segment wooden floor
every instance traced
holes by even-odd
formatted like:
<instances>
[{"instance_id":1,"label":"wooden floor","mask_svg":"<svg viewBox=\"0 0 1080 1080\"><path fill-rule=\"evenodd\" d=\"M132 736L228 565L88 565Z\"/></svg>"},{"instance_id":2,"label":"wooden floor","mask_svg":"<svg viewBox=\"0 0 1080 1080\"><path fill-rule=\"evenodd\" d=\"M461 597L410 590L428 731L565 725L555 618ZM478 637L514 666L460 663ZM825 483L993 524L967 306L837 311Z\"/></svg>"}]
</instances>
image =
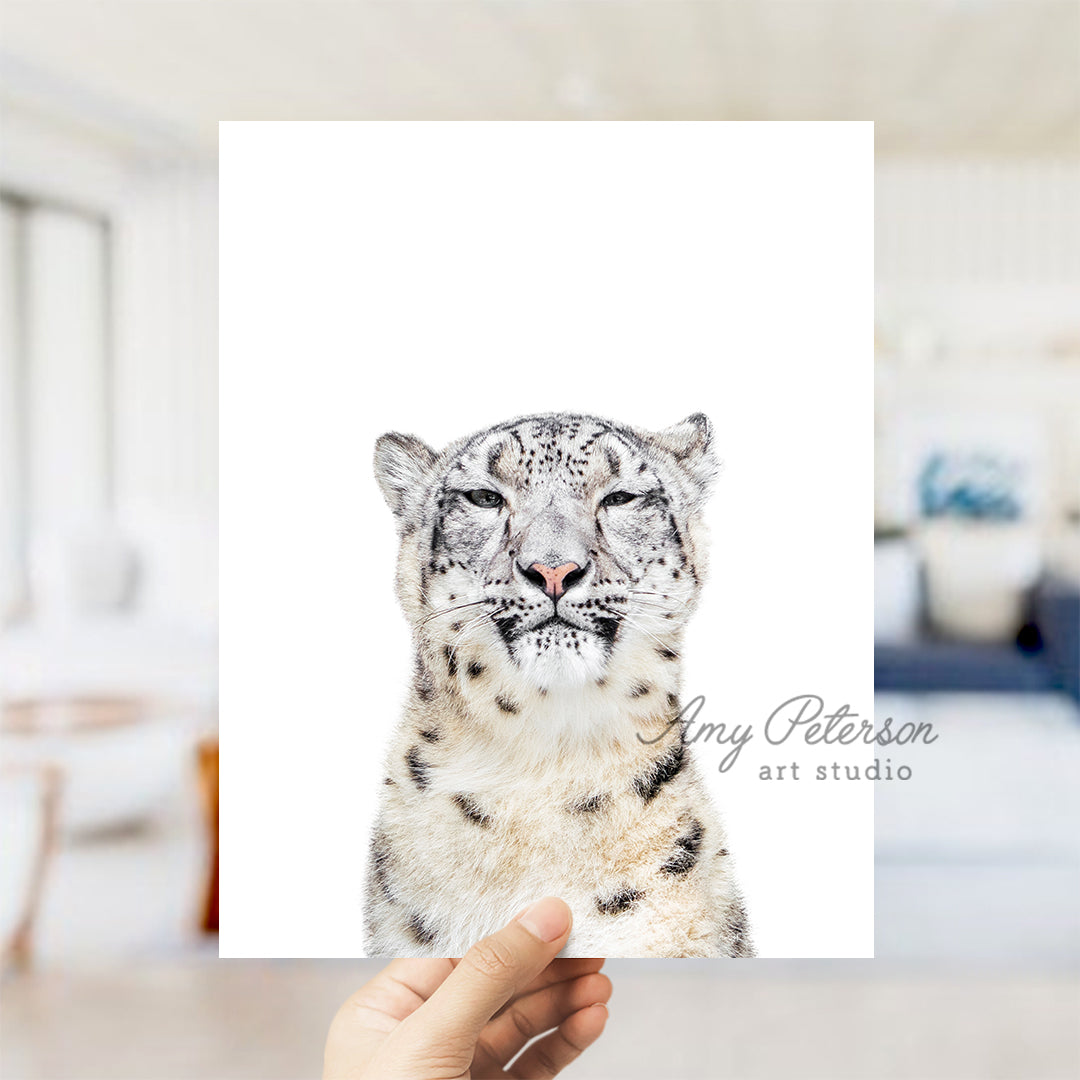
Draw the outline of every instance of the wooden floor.
<instances>
[{"instance_id":1,"label":"wooden floor","mask_svg":"<svg viewBox=\"0 0 1080 1080\"><path fill-rule=\"evenodd\" d=\"M761 962L751 965L717 964L681 970L676 962L611 961L608 968L615 984L609 1027L603 1039L567 1074L581 1078L701 1077L847 1080L1007 1078L1059 1080L1080 1075L1080 981L1067 977L909 975L878 962ZM291 1080L318 1076L325 1027L340 1001L379 966L379 961L222 961L207 957L113 971L42 972L8 980L3 987L3 1076L9 1080L247 1080Z\"/></svg>"}]
</instances>

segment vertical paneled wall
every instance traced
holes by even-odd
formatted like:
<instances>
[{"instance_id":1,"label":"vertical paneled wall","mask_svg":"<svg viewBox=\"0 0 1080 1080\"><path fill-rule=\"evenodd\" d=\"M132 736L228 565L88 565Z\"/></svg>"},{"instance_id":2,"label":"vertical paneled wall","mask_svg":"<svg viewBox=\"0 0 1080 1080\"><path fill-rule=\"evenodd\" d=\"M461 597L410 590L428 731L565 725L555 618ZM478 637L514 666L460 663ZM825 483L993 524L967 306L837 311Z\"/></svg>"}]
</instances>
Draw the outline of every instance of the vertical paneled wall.
<instances>
[{"instance_id":1,"label":"vertical paneled wall","mask_svg":"<svg viewBox=\"0 0 1080 1080\"><path fill-rule=\"evenodd\" d=\"M876 277L879 323L888 334L902 331L905 321L917 320L953 356L973 353L1025 361L1040 353L1080 351L1080 327L1076 299L1080 285L1080 163L1068 160L893 161L879 162L876 172Z\"/></svg>"},{"instance_id":2,"label":"vertical paneled wall","mask_svg":"<svg viewBox=\"0 0 1080 1080\"><path fill-rule=\"evenodd\" d=\"M216 598L217 430L217 188L215 171L181 164L142 170L134 176L116 223L116 489L119 518L138 543L149 569L144 582L144 600L168 612L182 609L211 614Z\"/></svg>"},{"instance_id":3,"label":"vertical paneled wall","mask_svg":"<svg viewBox=\"0 0 1080 1080\"><path fill-rule=\"evenodd\" d=\"M217 176L202 170L174 167L148 170L136 176L117 222L117 485L120 502L132 507L147 501L166 501L178 508L214 507L217 487Z\"/></svg>"},{"instance_id":4,"label":"vertical paneled wall","mask_svg":"<svg viewBox=\"0 0 1080 1080\"><path fill-rule=\"evenodd\" d=\"M1070 161L959 161L880 161L876 171L876 255L878 280L882 283L929 282L1033 285L1080 280L1080 166Z\"/></svg>"}]
</instances>

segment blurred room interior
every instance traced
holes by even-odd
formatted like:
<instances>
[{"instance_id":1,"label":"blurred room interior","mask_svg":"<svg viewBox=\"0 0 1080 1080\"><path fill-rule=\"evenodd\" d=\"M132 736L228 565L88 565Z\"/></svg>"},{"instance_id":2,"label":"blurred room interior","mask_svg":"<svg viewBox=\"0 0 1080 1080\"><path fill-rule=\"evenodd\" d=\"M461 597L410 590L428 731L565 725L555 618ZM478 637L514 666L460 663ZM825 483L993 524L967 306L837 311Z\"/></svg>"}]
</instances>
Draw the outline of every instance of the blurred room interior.
<instances>
[{"instance_id":1,"label":"blurred room interior","mask_svg":"<svg viewBox=\"0 0 1080 1080\"><path fill-rule=\"evenodd\" d=\"M452 0L448 2L6 1L0 6L0 229L0 686L5 1077L289 1077L314 1074L331 1012L377 963L216 960L217 488L217 120L222 119L876 120L876 716L932 720L941 738L914 761L912 782L877 789L877 961L773 962L739 968L680 962L613 962L616 989L608 1035L582 1062L580 1076L1057 1077L1080 1074L1080 784L1078 591L1080 579L1080 7L1072 0L815 0L724 3L706 0ZM701 1034L655 1054L666 1029L678 1022Z\"/></svg>"}]
</instances>

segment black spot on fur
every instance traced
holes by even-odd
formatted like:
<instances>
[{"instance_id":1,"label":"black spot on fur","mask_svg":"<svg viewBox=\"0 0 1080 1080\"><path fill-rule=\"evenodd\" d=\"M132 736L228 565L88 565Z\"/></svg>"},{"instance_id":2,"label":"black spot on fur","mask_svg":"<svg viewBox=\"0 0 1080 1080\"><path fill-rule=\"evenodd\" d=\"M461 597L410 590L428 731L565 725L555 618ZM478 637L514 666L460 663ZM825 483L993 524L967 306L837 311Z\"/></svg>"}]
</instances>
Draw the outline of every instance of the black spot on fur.
<instances>
[{"instance_id":1,"label":"black spot on fur","mask_svg":"<svg viewBox=\"0 0 1080 1080\"><path fill-rule=\"evenodd\" d=\"M500 710L507 714L514 715L519 712L519 706L515 703L501 696L495 699L496 704Z\"/></svg>"},{"instance_id":2,"label":"black spot on fur","mask_svg":"<svg viewBox=\"0 0 1080 1080\"><path fill-rule=\"evenodd\" d=\"M637 890L630 888L623 888L607 896L597 896L596 905L600 913L607 915L616 915L631 909L641 899L644 894Z\"/></svg>"},{"instance_id":3,"label":"black spot on fur","mask_svg":"<svg viewBox=\"0 0 1080 1080\"><path fill-rule=\"evenodd\" d=\"M620 475L621 464L618 455L609 446L605 450L605 456L613 478Z\"/></svg>"},{"instance_id":4,"label":"black spot on fur","mask_svg":"<svg viewBox=\"0 0 1080 1080\"><path fill-rule=\"evenodd\" d=\"M423 701L431 701L435 695L435 686L430 674L423 662L419 654L415 656L414 685L418 697Z\"/></svg>"},{"instance_id":5,"label":"black spot on fur","mask_svg":"<svg viewBox=\"0 0 1080 1080\"><path fill-rule=\"evenodd\" d=\"M476 661L471 661L468 666L467 671L468 676L473 679L478 678L485 670L484 665Z\"/></svg>"},{"instance_id":6,"label":"black spot on fur","mask_svg":"<svg viewBox=\"0 0 1080 1080\"><path fill-rule=\"evenodd\" d=\"M426 741L433 743L438 742L441 738L441 732L436 729L427 729L419 732L420 737Z\"/></svg>"},{"instance_id":7,"label":"black spot on fur","mask_svg":"<svg viewBox=\"0 0 1080 1080\"><path fill-rule=\"evenodd\" d=\"M394 786L396 781L391 777L387 776L383 781L384 785L389 786Z\"/></svg>"},{"instance_id":8,"label":"black spot on fur","mask_svg":"<svg viewBox=\"0 0 1080 1080\"><path fill-rule=\"evenodd\" d=\"M392 860L392 854L388 839L384 833L378 831L373 834L370 847L369 871L371 879L392 903L395 899L392 894L388 880L389 867Z\"/></svg>"},{"instance_id":9,"label":"black spot on fur","mask_svg":"<svg viewBox=\"0 0 1080 1080\"><path fill-rule=\"evenodd\" d=\"M457 664L453 652L449 646L444 646L444 653L447 663L447 667L448 673L451 678L455 677L457 673Z\"/></svg>"},{"instance_id":10,"label":"black spot on fur","mask_svg":"<svg viewBox=\"0 0 1080 1080\"><path fill-rule=\"evenodd\" d=\"M598 618L593 621L594 629L600 639L608 646L613 644L617 635L619 620L615 618Z\"/></svg>"},{"instance_id":11,"label":"black spot on fur","mask_svg":"<svg viewBox=\"0 0 1080 1080\"><path fill-rule=\"evenodd\" d=\"M410 916L407 924L407 928L410 934L417 943L423 945L429 945L436 938L436 932L426 925L419 914L415 913Z\"/></svg>"},{"instance_id":12,"label":"black spot on fur","mask_svg":"<svg viewBox=\"0 0 1080 1080\"><path fill-rule=\"evenodd\" d=\"M421 760L419 747L413 746L406 754L405 761L410 774L418 789L422 791L426 788L429 782L428 772L430 766Z\"/></svg>"},{"instance_id":13,"label":"black spot on fur","mask_svg":"<svg viewBox=\"0 0 1080 1080\"><path fill-rule=\"evenodd\" d=\"M634 780L633 785L634 790L647 803L656 797L663 785L669 782L678 775L684 765L684 749L681 739L662 757L655 762L646 773Z\"/></svg>"},{"instance_id":14,"label":"black spot on fur","mask_svg":"<svg viewBox=\"0 0 1080 1080\"><path fill-rule=\"evenodd\" d=\"M731 955L737 957L753 956L753 950L749 934L748 918L742 902L737 900L731 906L729 910L726 932L730 945Z\"/></svg>"},{"instance_id":15,"label":"black spot on fur","mask_svg":"<svg viewBox=\"0 0 1080 1080\"><path fill-rule=\"evenodd\" d=\"M389 842L385 834L378 830L372 836L370 852L372 870L377 874L383 872L390 858Z\"/></svg>"},{"instance_id":16,"label":"black spot on fur","mask_svg":"<svg viewBox=\"0 0 1080 1080\"><path fill-rule=\"evenodd\" d=\"M482 827L488 827L491 823L491 817L483 812L472 797L464 794L454 794L453 800L466 818L471 822Z\"/></svg>"},{"instance_id":17,"label":"black spot on fur","mask_svg":"<svg viewBox=\"0 0 1080 1080\"><path fill-rule=\"evenodd\" d=\"M674 693L668 693L667 698L668 705L672 707L672 708L676 708L678 704L678 696Z\"/></svg>"},{"instance_id":18,"label":"black spot on fur","mask_svg":"<svg viewBox=\"0 0 1080 1080\"><path fill-rule=\"evenodd\" d=\"M595 813L605 809L610 801L610 795L604 793L587 796L571 806L571 812L578 813Z\"/></svg>"},{"instance_id":19,"label":"black spot on fur","mask_svg":"<svg viewBox=\"0 0 1080 1080\"><path fill-rule=\"evenodd\" d=\"M632 689L629 696L632 698L636 698L647 695L650 692L651 688L648 684L639 684Z\"/></svg>"},{"instance_id":20,"label":"black spot on fur","mask_svg":"<svg viewBox=\"0 0 1080 1080\"><path fill-rule=\"evenodd\" d=\"M670 648L664 647L660 647L655 651L664 659L670 661L674 661L678 659L678 654Z\"/></svg>"},{"instance_id":21,"label":"black spot on fur","mask_svg":"<svg viewBox=\"0 0 1080 1080\"><path fill-rule=\"evenodd\" d=\"M506 445L501 443L490 449L487 460L487 470L490 475L497 479L504 479L496 471L496 467L499 459Z\"/></svg>"},{"instance_id":22,"label":"black spot on fur","mask_svg":"<svg viewBox=\"0 0 1080 1080\"><path fill-rule=\"evenodd\" d=\"M691 822L687 833L679 838L671 855L660 868L662 872L678 876L684 875L690 872L699 860L701 845L704 833L703 826L696 819Z\"/></svg>"}]
</instances>

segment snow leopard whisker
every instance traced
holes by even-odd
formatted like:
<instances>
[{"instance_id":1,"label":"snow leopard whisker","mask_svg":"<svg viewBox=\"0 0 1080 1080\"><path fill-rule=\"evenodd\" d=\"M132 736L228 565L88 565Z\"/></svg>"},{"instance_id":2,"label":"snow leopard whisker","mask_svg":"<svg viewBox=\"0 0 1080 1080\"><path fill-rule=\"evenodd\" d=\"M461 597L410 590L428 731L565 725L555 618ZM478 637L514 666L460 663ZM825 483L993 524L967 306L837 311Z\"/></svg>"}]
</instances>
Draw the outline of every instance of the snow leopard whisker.
<instances>
[{"instance_id":1,"label":"snow leopard whisker","mask_svg":"<svg viewBox=\"0 0 1080 1080\"><path fill-rule=\"evenodd\" d=\"M471 618L449 637L437 637L429 635L429 640L437 644L443 645L455 652L464 643L463 638L472 628L482 623L484 619L493 619L509 609L509 605L504 605L494 611L486 611Z\"/></svg>"},{"instance_id":2,"label":"snow leopard whisker","mask_svg":"<svg viewBox=\"0 0 1080 1080\"><path fill-rule=\"evenodd\" d=\"M463 642L466 634L476 626L480 624L486 619L490 617L488 613L482 613L481 615L475 616L466 623L456 632L453 640L454 644L453 647L456 647Z\"/></svg>"},{"instance_id":3,"label":"snow leopard whisker","mask_svg":"<svg viewBox=\"0 0 1080 1080\"><path fill-rule=\"evenodd\" d=\"M660 617L652 614L653 611L668 612L671 610L670 606L653 602L637 600L634 607L627 613L636 612L643 614L648 614L652 617Z\"/></svg>"},{"instance_id":4,"label":"snow leopard whisker","mask_svg":"<svg viewBox=\"0 0 1080 1080\"><path fill-rule=\"evenodd\" d=\"M652 608L658 610L665 611L670 610L670 605L661 603L655 601L641 600L639 599L635 601L635 610L639 607Z\"/></svg>"},{"instance_id":5,"label":"snow leopard whisker","mask_svg":"<svg viewBox=\"0 0 1080 1080\"><path fill-rule=\"evenodd\" d=\"M606 597L605 602L611 604L625 604L634 603L635 605L652 606L663 610L667 610L668 606L657 601L643 600L637 600L631 601L629 597ZM667 595L665 594L655 593L650 595Z\"/></svg>"},{"instance_id":6,"label":"snow leopard whisker","mask_svg":"<svg viewBox=\"0 0 1080 1080\"><path fill-rule=\"evenodd\" d=\"M631 616L628 615L623 617L623 622L632 628L635 629L649 637L659 645L666 647L668 643L643 626Z\"/></svg>"},{"instance_id":7,"label":"snow leopard whisker","mask_svg":"<svg viewBox=\"0 0 1080 1080\"><path fill-rule=\"evenodd\" d=\"M443 609L429 614L422 619L417 625L422 626L436 618L453 612L487 603L487 600L480 600Z\"/></svg>"}]
</instances>

